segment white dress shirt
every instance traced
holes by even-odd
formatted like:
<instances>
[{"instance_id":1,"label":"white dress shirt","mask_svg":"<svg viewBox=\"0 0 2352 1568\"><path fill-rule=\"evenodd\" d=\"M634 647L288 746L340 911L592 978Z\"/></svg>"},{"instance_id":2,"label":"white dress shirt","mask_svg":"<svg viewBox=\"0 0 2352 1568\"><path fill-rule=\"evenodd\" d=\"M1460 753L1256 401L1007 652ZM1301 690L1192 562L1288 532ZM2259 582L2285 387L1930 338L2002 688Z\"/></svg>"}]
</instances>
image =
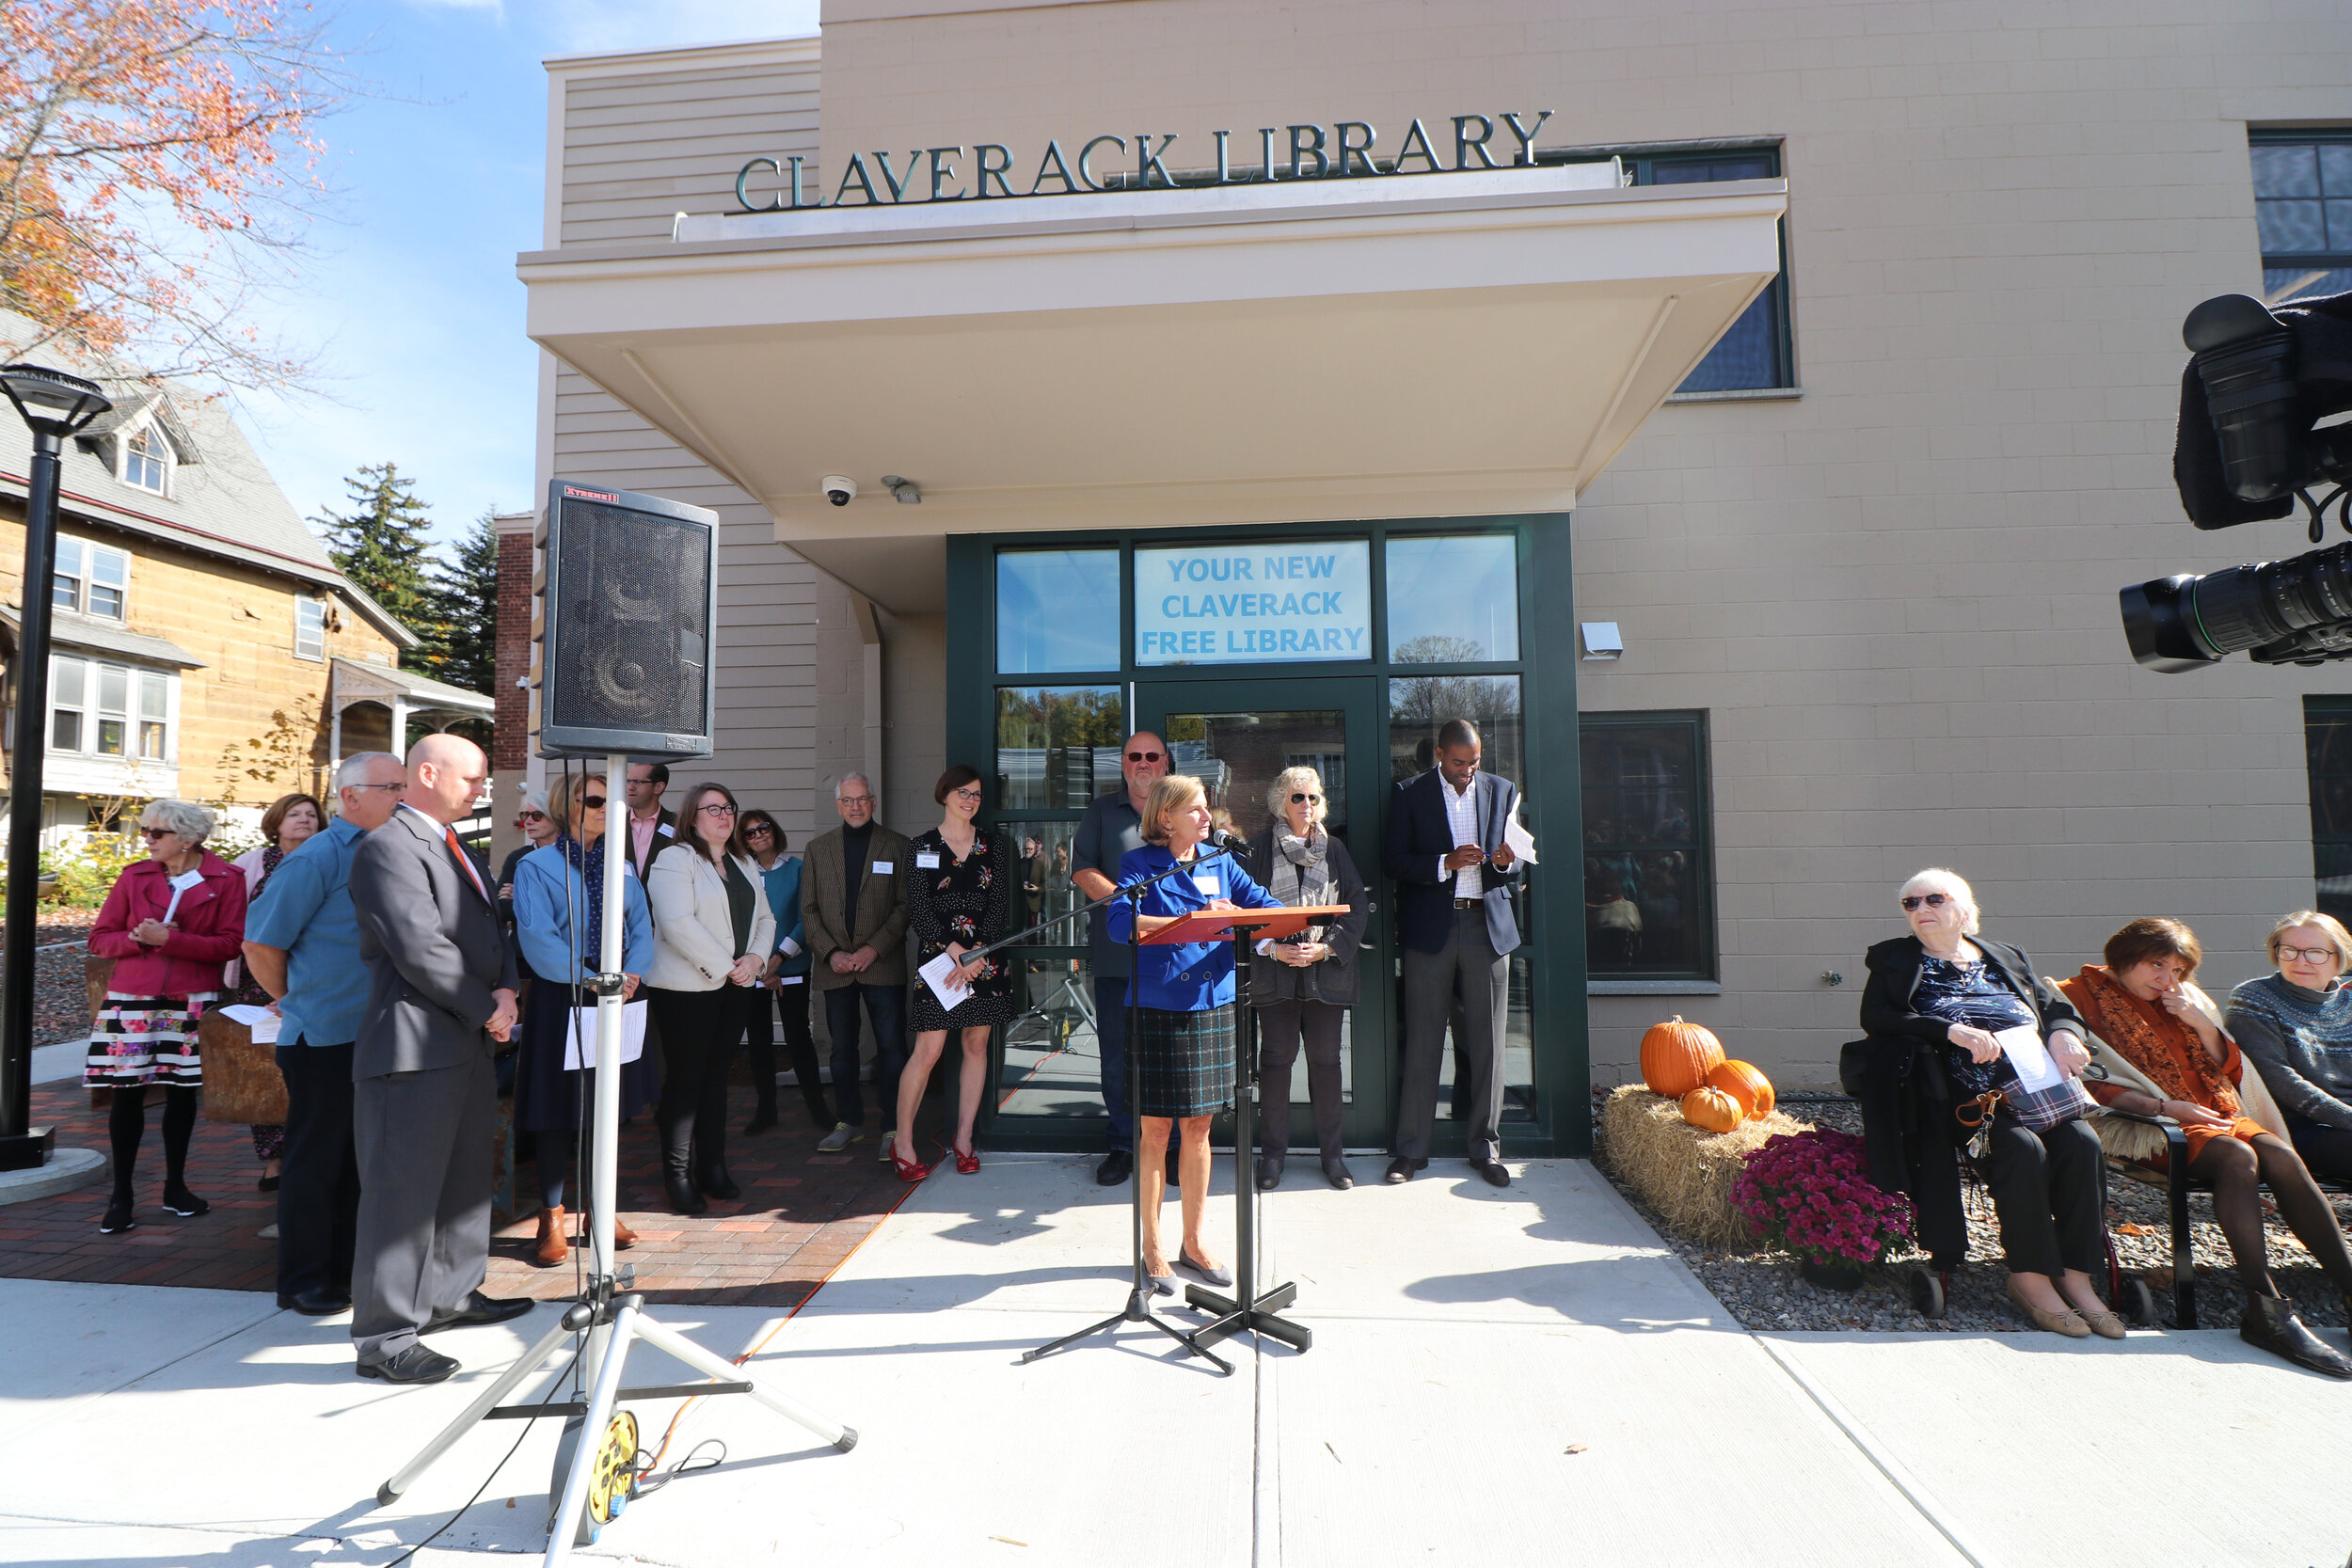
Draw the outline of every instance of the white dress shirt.
<instances>
[{"instance_id":1,"label":"white dress shirt","mask_svg":"<svg viewBox=\"0 0 2352 1568\"><path fill-rule=\"evenodd\" d=\"M1444 800L1449 825L1455 847L1481 844L1476 816L1476 774L1472 775L1468 787L1457 791L1440 772L1441 796ZM1453 873L1455 898L1477 898L1483 896L1483 880L1480 864L1474 863ZM1441 883L1448 875L1444 863L1447 857L1440 856L1439 878Z\"/></svg>"}]
</instances>

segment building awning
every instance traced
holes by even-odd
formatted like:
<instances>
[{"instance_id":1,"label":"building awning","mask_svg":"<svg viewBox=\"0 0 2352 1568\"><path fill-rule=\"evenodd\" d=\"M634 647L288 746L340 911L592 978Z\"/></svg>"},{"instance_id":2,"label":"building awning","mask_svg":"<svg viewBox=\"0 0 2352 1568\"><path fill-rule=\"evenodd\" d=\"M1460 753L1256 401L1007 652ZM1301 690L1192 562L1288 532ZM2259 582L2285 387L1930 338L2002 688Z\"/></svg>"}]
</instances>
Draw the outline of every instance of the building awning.
<instances>
[{"instance_id":1,"label":"building awning","mask_svg":"<svg viewBox=\"0 0 2352 1568\"><path fill-rule=\"evenodd\" d=\"M675 243L527 253L530 335L767 505L780 540L882 605L921 611L943 604L946 533L1564 512L1777 272L1782 181L1620 188L1610 164L1463 173L680 218ZM820 482L835 472L858 481L854 502L828 505ZM914 481L921 505L895 505L883 474Z\"/></svg>"},{"instance_id":2,"label":"building awning","mask_svg":"<svg viewBox=\"0 0 2352 1568\"><path fill-rule=\"evenodd\" d=\"M445 711L488 715L495 713L495 699L393 667L338 657L332 660L334 703L340 707L359 701L373 701L390 705L396 700L408 711L421 713Z\"/></svg>"},{"instance_id":3,"label":"building awning","mask_svg":"<svg viewBox=\"0 0 2352 1568\"><path fill-rule=\"evenodd\" d=\"M115 623L65 610L52 610L49 640L52 647L105 655L151 666L198 670L206 667L204 661L168 640L134 632ZM21 607L0 604L0 623L6 623L10 649L16 646L21 631Z\"/></svg>"}]
</instances>

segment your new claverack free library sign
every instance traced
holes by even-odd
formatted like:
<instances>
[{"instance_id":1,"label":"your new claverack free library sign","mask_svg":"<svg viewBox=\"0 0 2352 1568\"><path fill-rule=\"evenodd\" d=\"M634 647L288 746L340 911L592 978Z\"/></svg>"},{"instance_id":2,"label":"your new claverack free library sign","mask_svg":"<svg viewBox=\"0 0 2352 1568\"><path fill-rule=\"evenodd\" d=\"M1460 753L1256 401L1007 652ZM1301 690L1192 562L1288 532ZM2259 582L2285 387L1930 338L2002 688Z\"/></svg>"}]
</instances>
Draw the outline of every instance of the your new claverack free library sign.
<instances>
[{"instance_id":1,"label":"your new claverack free library sign","mask_svg":"<svg viewBox=\"0 0 2352 1568\"><path fill-rule=\"evenodd\" d=\"M1370 545L1361 539L1347 541L1139 548L1134 552L1136 661L1140 665L1359 660L1371 658Z\"/></svg>"},{"instance_id":2,"label":"your new claverack free library sign","mask_svg":"<svg viewBox=\"0 0 2352 1568\"><path fill-rule=\"evenodd\" d=\"M762 213L817 208L1160 189L1303 179L1379 177L1534 166L1536 135L1553 112L1543 109L1527 121L1517 111L1450 116L1452 162L1445 162L1421 118L1414 119L1391 155L1380 154L1378 130L1368 121L1343 121L1259 128L1256 162L1234 164L1231 130L1214 131L1215 170L1171 170L1166 160L1180 136L1173 133L1100 134L1080 142L1073 159L1059 137L1048 141L1023 190L1013 150L1002 143L849 153L831 198L809 189L806 155L756 156L740 166L733 188L740 212ZM1497 150L1508 153L1508 164L1496 161Z\"/></svg>"}]
</instances>

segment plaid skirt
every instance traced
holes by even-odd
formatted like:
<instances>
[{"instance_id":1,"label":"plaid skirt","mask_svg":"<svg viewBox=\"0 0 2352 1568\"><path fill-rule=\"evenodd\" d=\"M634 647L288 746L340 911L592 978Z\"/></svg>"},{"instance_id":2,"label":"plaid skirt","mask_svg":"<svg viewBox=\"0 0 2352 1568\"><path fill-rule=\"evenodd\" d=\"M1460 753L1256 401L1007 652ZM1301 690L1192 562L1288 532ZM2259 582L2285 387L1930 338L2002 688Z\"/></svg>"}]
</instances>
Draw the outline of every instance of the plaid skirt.
<instances>
[{"instance_id":1,"label":"plaid skirt","mask_svg":"<svg viewBox=\"0 0 2352 1568\"><path fill-rule=\"evenodd\" d=\"M1233 1008L1230 1004L1200 1011L1166 1011L1150 1007L1138 1008L1132 1039L1128 1042L1129 1070L1136 1075L1142 1115L1156 1117L1187 1117L1213 1114L1229 1107L1234 1099L1236 1034Z\"/></svg>"},{"instance_id":2,"label":"plaid skirt","mask_svg":"<svg viewBox=\"0 0 2352 1568\"><path fill-rule=\"evenodd\" d=\"M192 1087L201 1084L198 1023L205 1008L216 999L217 992L200 992L183 997L142 997L109 991L94 1022L85 1069L85 1085L91 1087L127 1087L156 1084Z\"/></svg>"}]
</instances>

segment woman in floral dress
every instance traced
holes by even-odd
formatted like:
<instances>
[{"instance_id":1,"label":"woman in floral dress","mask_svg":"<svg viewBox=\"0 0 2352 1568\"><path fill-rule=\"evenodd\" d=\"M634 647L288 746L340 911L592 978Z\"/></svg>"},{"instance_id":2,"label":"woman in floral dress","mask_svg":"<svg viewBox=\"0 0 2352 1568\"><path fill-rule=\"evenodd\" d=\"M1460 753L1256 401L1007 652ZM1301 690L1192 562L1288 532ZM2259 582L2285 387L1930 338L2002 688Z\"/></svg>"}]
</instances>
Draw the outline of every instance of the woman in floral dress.
<instances>
[{"instance_id":1,"label":"woman in floral dress","mask_svg":"<svg viewBox=\"0 0 2352 1568\"><path fill-rule=\"evenodd\" d=\"M979 831L976 819L983 797L979 773L968 765L955 765L940 776L934 797L945 808L942 824L913 840L907 886L908 922L919 943L918 963L927 963L946 952L961 960L965 952L999 940L1009 932L1012 871L1009 845L1002 834ZM950 1149L960 1173L975 1174L980 1167L972 1132L986 1081L991 1030L1014 1015L1010 968L1000 956L959 963L951 982L961 996L950 1011L918 977L910 1008L915 1046L900 1079L894 1164L902 1179L920 1181L930 1169L915 1159L912 1131L914 1116L950 1029L960 1030L963 1057L959 1082L957 1123Z\"/></svg>"}]
</instances>

